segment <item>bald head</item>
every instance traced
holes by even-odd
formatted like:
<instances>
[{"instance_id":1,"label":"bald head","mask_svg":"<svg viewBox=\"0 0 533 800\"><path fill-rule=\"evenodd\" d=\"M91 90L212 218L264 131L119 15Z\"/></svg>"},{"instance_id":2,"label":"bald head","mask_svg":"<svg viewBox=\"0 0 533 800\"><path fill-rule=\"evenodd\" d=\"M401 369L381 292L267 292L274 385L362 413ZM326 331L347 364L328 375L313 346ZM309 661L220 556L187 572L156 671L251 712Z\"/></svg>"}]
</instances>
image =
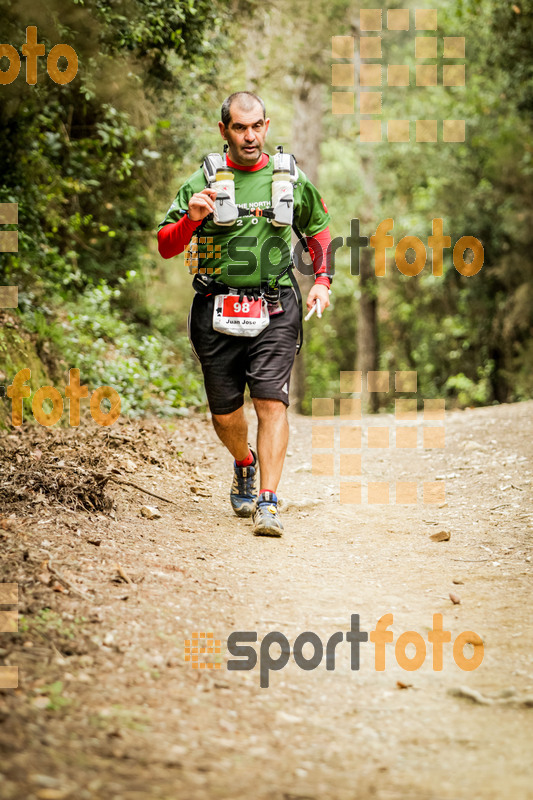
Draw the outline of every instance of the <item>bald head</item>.
<instances>
[{"instance_id":1,"label":"bald head","mask_svg":"<svg viewBox=\"0 0 533 800\"><path fill-rule=\"evenodd\" d=\"M221 109L221 121L226 129L232 120L231 111L232 106L244 112L251 112L259 105L264 120L266 117L266 111L264 103L260 97L253 93L245 91L241 91L232 94L224 100Z\"/></svg>"}]
</instances>

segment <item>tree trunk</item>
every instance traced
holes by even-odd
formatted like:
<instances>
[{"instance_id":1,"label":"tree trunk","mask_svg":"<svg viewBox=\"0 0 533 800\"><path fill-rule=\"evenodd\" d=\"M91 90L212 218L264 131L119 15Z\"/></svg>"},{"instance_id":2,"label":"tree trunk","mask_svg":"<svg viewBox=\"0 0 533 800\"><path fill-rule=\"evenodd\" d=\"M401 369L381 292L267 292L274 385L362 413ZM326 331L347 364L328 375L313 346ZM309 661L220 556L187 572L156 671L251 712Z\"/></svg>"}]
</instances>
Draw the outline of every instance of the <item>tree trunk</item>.
<instances>
[{"instance_id":1,"label":"tree trunk","mask_svg":"<svg viewBox=\"0 0 533 800\"><path fill-rule=\"evenodd\" d=\"M294 98L294 114L292 144L292 149L300 167L315 185L317 181L320 156L320 146L322 137L323 87L319 84L313 84L309 79L304 77L300 82ZM296 359L292 375L291 388L291 402L298 413L302 413L302 404L305 396L306 380L305 355L305 349ZM302 295L305 316L305 300L314 281L313 277L295 273Z\"/></svg>"},{"instance_id":2,"label":"tree trunk","mask_svg":"<svg viewBox=\"0 0 533 800\"><path fill-rule=\"evenodd\" d=\"M357 331L357 368L363 372L362 405L364 411L375 413L379 410L379 396L376 392L368 393L366 376L369 371L377 371L379 366L378 311L378 281L372 261L374 252L368 246L360 250L360 289L361 293ZM370 229L375 221L376 210L378 203L371 156L361 157L362 180L365 191L364 210L361 215L361 234L370 237Z\"/></svg>"},{"instance_id":3,"label":"tree trunk","mask_svg":"<svg viewBox=\"0 0 533 800\"><path fill-rule=\"evenodd\" d=\"M357 368L363 372L362 401L363 410L375 413L379 410L379 398L376 392L369 393L366 388L366 376L368 372L377 370L379 358L377 323L377 281L372 263L372 252L369 248L361 249L360 263L360 287L361 293L357 331Z\"/></svg>"}]
</instances>

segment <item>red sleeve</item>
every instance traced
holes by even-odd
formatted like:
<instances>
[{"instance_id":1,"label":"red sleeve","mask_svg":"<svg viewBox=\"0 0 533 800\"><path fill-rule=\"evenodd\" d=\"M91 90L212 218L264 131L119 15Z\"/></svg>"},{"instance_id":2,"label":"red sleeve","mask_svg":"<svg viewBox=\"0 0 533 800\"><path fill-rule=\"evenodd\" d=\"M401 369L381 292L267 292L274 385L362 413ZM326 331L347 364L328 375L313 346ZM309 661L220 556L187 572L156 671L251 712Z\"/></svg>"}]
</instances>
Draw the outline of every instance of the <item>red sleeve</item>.
<instances>
[{"instance_id":1,"label":"red sleeve","mask_svg":"<svg viewBox=\"0 0 533 800\"><path fill-rule=\"evenodd\" d=\"M201 224L201 220L197 221L191 220L186 213L178 222L167 224L159 230L157 236L159 253L163 258L168 259L181 253L189 243L196 228Z\"/></svg>"},{"instance_id":2,"label":"red sleeve","mask_svg":"<svg viewBox=\"0 0 533 800\"><path fill-rule=\"evenodd\" d=\"M313 264L313 268L315 276L315 284L325 285L329 288L331 282L328 276L330 270L331 254L331 250L329 246L331 242L331 235L328 227L313 236L306 237L307 242Z\"/></svg>"}]
</instances>

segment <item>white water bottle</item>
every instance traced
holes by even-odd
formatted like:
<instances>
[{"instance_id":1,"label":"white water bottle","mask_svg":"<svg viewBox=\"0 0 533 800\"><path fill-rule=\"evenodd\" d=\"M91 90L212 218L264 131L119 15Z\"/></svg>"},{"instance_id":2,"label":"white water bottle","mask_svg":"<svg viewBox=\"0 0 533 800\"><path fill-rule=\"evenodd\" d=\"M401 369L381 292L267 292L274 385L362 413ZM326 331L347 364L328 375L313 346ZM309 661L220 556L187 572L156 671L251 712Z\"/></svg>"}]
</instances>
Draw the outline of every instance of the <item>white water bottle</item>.
<instances>
[{"instance_id":1,"label":"white water bottle","mask_svg":"<svg viewBox=\"0 0 533 800\"><path fill-rule=\"evenodd\" d=\"M217 191L217 195L213 217L215 224L223 226L229 226L233 224L238 217L238 209L235 203L235 183L233 170L227 167L221 167L216 170L215 180L210 187Z\"/></svg>"},{"instance_id":2,"label":"white water bottle","mask_svg":"<svg viewBox=\"0 0 533 800\"><path fill-rule=\"evenodd\" d=\"M282 169L278 170L273 170L272 187L272 204L274 215L272 222L274 226L292 225L294 196L293 191L293 185L290 178L290 171Z\"/></svg>"}]
</instances>

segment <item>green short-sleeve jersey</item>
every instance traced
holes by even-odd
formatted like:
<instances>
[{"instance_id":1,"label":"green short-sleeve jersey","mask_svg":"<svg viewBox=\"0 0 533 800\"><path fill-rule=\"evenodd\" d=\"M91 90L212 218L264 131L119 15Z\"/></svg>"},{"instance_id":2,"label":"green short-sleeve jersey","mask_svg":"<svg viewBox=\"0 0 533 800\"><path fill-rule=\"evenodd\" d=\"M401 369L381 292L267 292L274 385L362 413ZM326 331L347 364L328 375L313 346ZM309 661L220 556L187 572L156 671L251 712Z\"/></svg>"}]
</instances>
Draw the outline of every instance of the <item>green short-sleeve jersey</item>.
<instances>
[{"instance_id":1,"label":"green short-sleeve jersey","mask_svg":"<svg viewBox=\"0 0 533 800\"><path fill-rule=\"evenodd\" d=\"M221 270L216 279L234 287L257 287L263 282L277 275L285 269L290 262L291 240L291 226L274 226L269 218L251 217L241 217L231 226L218 226L211 219L203 225L200 236L208 241L198 245L198 265L201 271ZM298 180L294 185L294 222L305 235L312 236L325 229L329 223L329 215L318 191L302 171L298 169ZM235 201L238 206L247 209L271 207L273 161L270 157L268 163L261 169L254 171L234 170L235 188ZM203 190L207 186L203 170L199 168L181 187L159 228L181 219L192 195ZM280 280L280 285L291 285L290 277L286 273Z\"/></svg>"}]
</instances>

